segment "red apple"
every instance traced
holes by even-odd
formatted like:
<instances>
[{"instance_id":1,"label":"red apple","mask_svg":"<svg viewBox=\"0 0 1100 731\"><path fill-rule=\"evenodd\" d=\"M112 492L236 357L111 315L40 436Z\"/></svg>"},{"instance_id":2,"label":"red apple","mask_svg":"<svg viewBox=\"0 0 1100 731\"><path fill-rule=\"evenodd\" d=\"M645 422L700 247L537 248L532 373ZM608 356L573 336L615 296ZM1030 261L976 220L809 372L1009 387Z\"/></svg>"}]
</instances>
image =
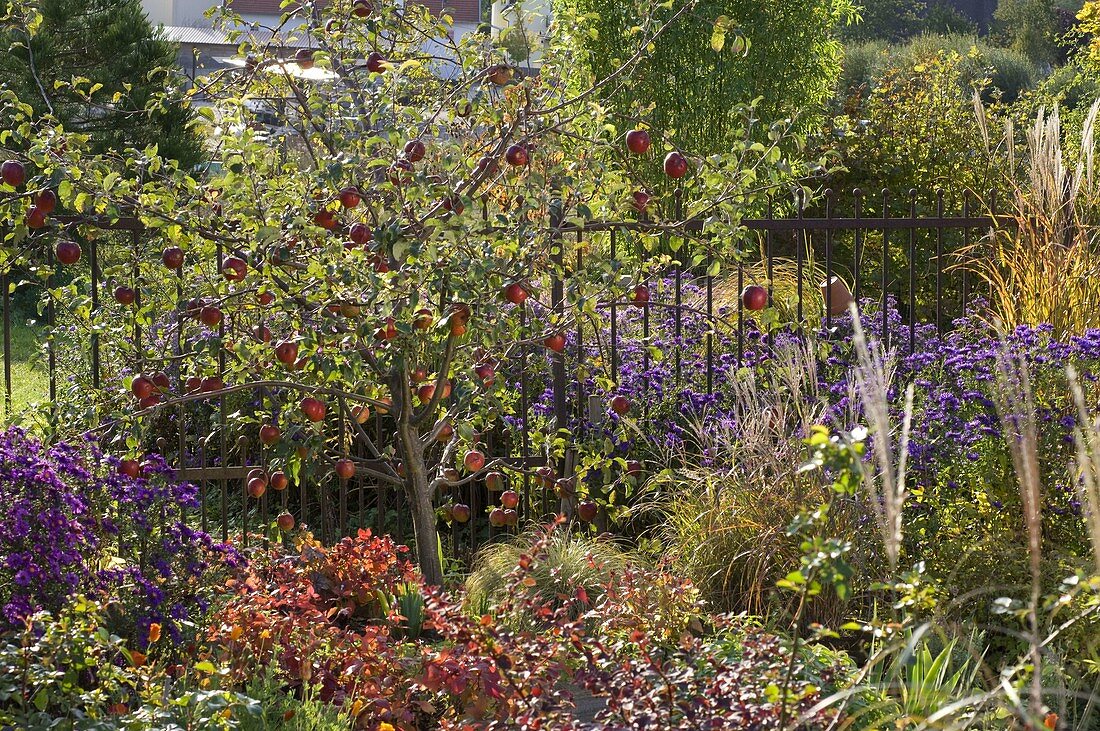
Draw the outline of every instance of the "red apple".
<instances>
[{"instance_id":1,"label":"red apple","mask_svg":"<svg viewBox=\"0 0 1100 731\"><path fill-rule=\"evenodd\" d=\"M507 301L513 304L518 305L523 304L529 296L529 294L523 285L517 282L515 282L506 286L504 290L504 296Z\"/></svg>"},{"instance_id":2,"label":"red apple","mask_svg":"<svg viewBox=\"0 0 1100 731\"><path fill-rule=\"evenodd\" d=\"M367 0L354 0L351 11L354 16L358 18L367 18L373 11L373 4Z\"/></svg>"},{"instance_id":3,"label":"red apple","mask_svg":"<svg viewBox=\"0 0 1100 731\"><path fill-rule=\"evenodd\" d=\"M426 369L422 367L417 367L410 375L410 379L413 384L423 383L427 379L429 374Z\"/></svg>"},{"instance_id":4,"label":"red apple","mask_svg":"<svg viewBox=\"0 0 1100 731\"><path fill-rule=\"evenodd\" d=\"M518 144L513 144L506 150L505 157L506 162L513 166L524 166L528 164L529 160L528 150L524 145Z\"/></svg>"},{"instance_id":5,"label":"red apple","mask_svg":"<svg viewBox=\"0 0 1100 731\"><path fill-rule=\"evenodd\" d=\"M670 153L665 157L663 165L665 174L670 178L677 179L684 177L688 171L688 160L680 153L675 151Z\"/></svg>"},{"instance_id":6,"label":"red apple","mask_svg":"<svg viewBox=\"0 0 1100 731\"><path fill-rule=\"evenodd\" d=\"M281 430L276 426L272 424L264 424L259 431L259 439L262 444L266 446L272 446L280 440L281 436Z\"/></svg>"},{"instance_id":7,"label":"red apple","mask_svg":"<svg viewBox=\"0 0 1100 731\"><path fill-rule=\"evenodd\" d=\"M650 301L650 292L649 287L643 284L639 284L635 288L632 295L632 303L636 306L641 307Z\"/></svg>"},{"instance_id":8,"label":"red apple","mask_svg":"<svg viewBox=\"0 0 1100 731\"><path fill-rule=\"evenodd\" d=\"M643 466L641 462L636 460L631 460L626 462L625 473L627 477L637 478L641 476L643 471Z\"/></svg>"},{"instance_id":9,"label":"red apple","mask_svg":"<svg viewBox=\"0 0 1100 731\"><path fill-rule=\"evenodd\" d=\"M539 485L545 489L553 488L555 482L556 474L554 470L551 466L547 465L541 467L536 470L536 478Z\"/></svg>"},{"instance_id":10,"label":"red apple","mask_svg":"<svg viewBox=\"0 0 1100 731\"><path fill-rule=\"evenodd\" d=\"M211 376L201 379L200 391L205 392L213 392L222 390L225 387L221 377Z\"/></svg>"},{"instance_id":11,"label":"red apple","mask_svg":"<svg viewBox=\"0 0 1100 731\"><path fill-rule=\"evenodd\" d=\"M226 280L236 282L243 281L246 276L248 268L246 263L241 259L237 257L228 257L222 262L221 270Z\"/></svg>"},{"instance_id":12,"label":"red apple","mask_svg":"<svg viewBox=\"0 0 1100 731\"><path fill-rule=\"evenodd\" d=\"M397 332L394 318L386 318L383 324L375 333L375 339L382 341L388 341L393 339L397 336Z\"/></svg>"},{"instance_id":13,"label":"red apple","mask_svg":"<svg viewBox=\"0 0 1100 731\"><path fill-rule=\"evenodd\" d=\"M417 389L417 395L421 404L426 404L431 401L435 393L435 387L434 383L428 383L421 386Z\"/></svg>"},{"instance_id":14,"label":"red apple","mask_svg":"<svg viewBox=\"0 0 1100 731\"><path fill-rule=\"evenodd\" d=\"M69 240L65 240L58 243L55 250L56 259L62 264L67 265L75 264L80 259L81 253L81 248L77 243Z\"/></svg>"},{"instance_id":15,"label":"red apple","mask_svg":"<svg viewBox=\"0 0 1100 731\"><path fill-rule=\"evenodd\" d=\"M194 393L201 390L202 378L195 376L186 378L185 387L187 393Z\"/></svg>"},{"instance_id":16,"label":"red apple","mask_svg":"<svg viewBox=\"0 0 1100 731\"><path fill-rule=\"evenodd\" d=\"M276 491L281 491L286 489L290 483L286 473L280 470L272 473L270 477L269 484L272 489Z\"/></svg>"},{"instance_id":17,"label":"red apple","mask_svg":"<svg viewBox=\"0 0 1100 731\"><path fill-rule=\"evenodd\" d=\"M139 401L139 407L142 409L149 409L159 404L161 400L160 394L154 394L145 398L144 398Z\"/></svg>"},{"instance_id":18,"label":"red apple","mask_svg":"<svg viewBox=\"0 0 1100 731\"><path fill-rule=\"evenodd\" d=\"M611 401L610 405L613 412L621 416L622 416L628 413L630 409L630 405L629 401L625 396L617 395Z\"/></svg>"},{"instance_id":19,"label":"red apple","mask_svg":"<svg viewBox=\"0 0 1100 731\"><path fill-rule=\"evenodd\" d=\"M25 182L26 176L25 167L21 162L14 160L7 160L0 167L0 176L2 176L4 183L12 187L19 187Z\"/></svg>"},{"instance_id":20,"label":"red apple","mask_svg":"<svg viewBox=\"0 0 1100 731\"><path fill-rule=\"evenodd\" d=\"M475 168L475 173L480 174L485 173L490 176L496 175L499 170L499 167L495 159L487 155L481 157L478 161Z\"/></svg>"},{"instance_id":21,"label":"red apple","mask_svg":"<svg viewBox=\"0 0 1100 731\"><path fill-rule=\"evenodd\" d=\"M288 512L283 512L278 517L276 522L279 529L285 532L293 530L295 523L294 517Z\"/></svg>"},{"instance_id":22,"label":"red apple","mask_svg":"<svg viewBox=\"0 0 1100 731\"><path fill-rule=\"evenodd\" d=\"M475 473L484 468L485 462L485 456L479 450L470 450L464 457L463 463L466 469L471 473Z\"/></svg>"},{"instance_id":23,"label":"red apple","mask_svg":"<svg viewBox=\"0 0 1100 731\"><path fill-rule=\"evenodd\" d=\"M36 206L32 205L27 212L25 221L28 228L33 229L42 229L46 224L46 213Z\"/></svg>"},{"instance_id":24,"label":"red apple","mask_svg":"<svg viewBox=\"0 0 1100 731\"><path fill-rule=\"evenodd\" d=\"M126 305L130 305L134 303L136 296L135 290L127 286L118 286L114 291L114 298L119 304Z\"/></svg>"},{"instance_id":25,"label":"red apple","mask_svg":"<svg viewBox=\"0 0 1100 731\"><path fill-rule=\"evenodd\" d=\"M500 499L502 507L509 509L514 509L519 505L520 497L516 491L512 490L508 490L501 493Z\"/></svg>"},{"instance_id":26,"label":"red apple","mask_svg":"<svg viewBox=\"0 0 1100 731\"><path fill-rule=\"evenodd\" d=\"M493 471L485 475L485 484L487 490L495 492L503 490L505 485L505 477L503 473L497 471Z\"/></svg>"},{"instance_id":27,"label":"red apple","mask_svg":"<svg viewBox=\"0 0 1100 731\"><path fill-rule=\"evenodd\" d=\"M501 508L498 507L493 509L490 513L489 518L490 524L494 527L502 527L507 524L507 520L505 516L505 511Z\"/></svg>"},{"instance_id":28,"label":"red apple","mask_svg":"<svg viewBox=\"0 0 1100 731\"><path fill-rule=\"evenodd\" d=\"M443 209L447 211L452 212L456 215L462 214L464 210L464 205L460 197L456 195L452 196L446 197L442 200Z\"/></svg>"},{"instance_id":29,"label":"red apple","mask_svg":"<svg viewBox=\"0 0 1100 731\"><path fill-rule=\"evenodd\" d=\"M300 405L300 409L307 419L313 422L319 422L324 419L326 411L326 407L323 401L310 397L306 397L301 400Z\"/></svg>"},{"instance_id":30,"label":"red apple","mask_svg":"<svg viewBox=\"0 0 1100 731\"><path fill-rule=\"evenodd\" d=\"M552 351L560 353L563 352L566 346L566 339L564 335L560 334L555 334L548 337L543 341L545 346Z\"/></svg>"},{"instance_id":31,"label":"red apple","mask_svg":"<svg viewBox=\"0 0 1100 731\"><path fill-rule=\"evenodd\" d=\"M454 427L449 423L444 423L438 430L436 433L436 441L443 443L449 442L454 433Z\"/></svg>"},{"instance_id":32,"label":"red apple","mask_svg":"<svg viewBox=\"0 0 1100 731\"><path fill-rule=\"evenodd\" d=\"M404 147L404 153L406 158L411 162L418 162L424 158L426 152L426 148L423 142L419 139L414 139L407 142Z\"/></svg>"},{"instance_id":33,"label":"red apple","mask_svg":"<svg viewBox=\"0 0 1100 731\"><path fill-rule=\"evenodd\" d=\"M131 390L135 397L142 399L146 398L154 393L156 389L155 383L150 379L144 376L137 376L131 383Z\"/></svg>"},{"instance_id":34,"label":"red apple","mask_svg":"<svg viewBox=\"0 0 1100 731\"><path fill-rule=\"evenodd\" d=\"M171 383L167 375L162 371L157 371L152 375L151 380L158 391L165 393L171 390Z\"/></svg>"},{"instance_id":35,"label":"red apple","mask_svg":"<svg viewBox=\"0 0 1100 731\"><path fill-rule=\"evenodd\" d=\"M384 73L387 67L387 62L385 58L381 53L374 51L369 54L366 61L366 66L369 71L373 73Z\"/></svg>"},{"instance_id":36,"label":"red apple","mask_svg":"<svg viewBox=\"0 0 1100 731\"><path fill-rule=\"evenodd\" d=\"M352 479L356 473L356 466L354 461L345 458L337 461L334 468L337 475L340 479L346 481Z\"/></svg>"},{"instance_id":37,"label":"red apple","mask_svg":"<svg viewBox=\"0 0 1100 731\"><path fill-rule=\"evenodd\" d=\"M505 64L498 64L491 67L487 70L487 75L490 81L495 85L502 86L508 83L512 78L514 74L513 68Z\"/></svg>"},{"instance_id":38,"label":"red apple","mask_svg":"<svg viewBox=\"0 0 1100 731\"><path fill-rule=\"evenodd\" d=\"M248 480L247 489L249 496L255 499L258 499L263 496L266 491L267 486L266 481L258 477Z\"/></svg>"},{"instance_id":39,"label":"red apple","mask_svg":"<svg viewBox=\"0 0 1100 731\"><path fill-rule=\"evenodd\" d=\"M746 310L757 311L764 309L768 303L768 295L767 291L764 287L757 285L747 285L741 293L741 300Z\"/></svg>"},{"instance_id":40,"label":"red apple","mask_svg":"<svg viewBox=\"0 0 1100 731\"><path fill-rule=\"evenodd\" d=\"M504 518L505 524L510 526L514 526L518 525L518 514L516 510L512 509L504 509Z\"/></svg>"},{"instance_id":41,"label":"red apple","mask_svg":"<svg viewBox=\"0 0 1100 731\"><path fill-rule=\"evenodd\" d=\"M371 413L369 407L364 404L362 405L358 405L353 408L351 412L352 416L356 421L357 423L362 424L366 423L369 419Z\"/></svg>"},{"instance_id":42,"label":"red apple","mask_svg":"<svg viewBox=\"0 0 1100 731\"><path fill-rule=\"evenodd\" d=\"M363 246L369 243L372 239L372 233L370 228L366 223L358 222L350 226L349 233L350 238L356 245Z\"/></svg>"},{"instance_id":43,"label":"red apple","mask_svg":"<svg viewBox=\"0 0 1100 731\"><path fill-rule=\"evenodd\" d=\"M297 51L295 55L295 61L301 69L306 70L313 68L315 64L313 49L303 48Z\"/></svg>"},{"instance_id":44,"label":"red apple","mask_svg":"<svg viewBox=\"0 0 1100 731\"><path fill-rule=\"evenodd\" d=\"M461 523L465 523L470 519L471 513L470 507L463 503L456 503L451 510L452 519L456 522Z\"/></svg>"},{"instance_id":45,"label":"red apple","mask_svg":"<svg viewBox=\"0 0 1100 731\"><path fill-rule=\"evenodd\" d=\"M416 329L425 330L431 327L434 320L432 310L424 308L416 311L413 325Z\"/></svg>"},{"instance_id":46,"label":"red apple","mask_svg":"<svg viewBox=\"0 0 1100 731\"><path fill-rule=\"evenodd\" d=\"M253 336L258 342L267 343L271 342L272 334L269 328L259 324L253 331Z\"/></svg>"},{"instance_id":47,"label":"red apple","mask_svg":"<svg viewBox=\"0 0 1100 731\"><path fill-rule=\"evenodd\" d=\"M585 522L590 522L594 521L598 513L598 507L596 503L591 501L583 501L577 507L577 514L580 519Z\"/></svg>"},{"instance_id":48,"label":"red apple","mask_svg":"<svg viewBox=\"0 0 1100 731\"><path fill-rule=\"evenodd\" d=\"M339 203L345 208L349 209L357 207L361 201L361 195L359 190L354 187L344 187L339 194Z\"/></svg>"},{"instance_id":49,"label":"red apple","mask_svg":"<svg viewBox=\"0 0 1100 731\"><path fill-rule=\"evenodd\" d=\"M271 292L268 291L258 292L257 297L258 303L263 307L270 306L274 302L275 298Z\"/></svg>"},{"instance_id":50,"label":"red apple","mask_svg":"<svg viewBox=\"0 0 1100 731\"><path fill-rule=\"evenodd\" d=\"M643 129L636 129L627 133L626 138L626 144L631 153L638 154L643 154L649 150L651 143L649 133Z\"/></svg>"},{"instance_id":51,"label":"red apple","mask_svg":"<svg viewBox=\"0 0 1100 731\"><path fill-rule=\"evenodd\" d=\"M184 253L182 249L176 246L172 246L164 249L162 253L162 263L168 268L173 269L177 269L183 265L184 259Z\"/></svg>"},{"instance_id":52,"label":"red apple","mask_svg":"<svg viewBox=\"0 0 1100 731\"><path fill-rule=\"evenodd\" d=\"M45 214L50 214L56 209L57 201L57 196L51 189L44 189L38 193L34 200L34 206Z\"/></svg>"},{"instance_id":53,"label":"red apple","mask_svg":"<svg viewBox=\"0 0 1100 731\"><path fill-rule=\"evenodd\" d=\"M322 209L317 211L314 217L314 223L320 227L329 230L334 229L337 225L337 217L335 212L327 209Z\"/></svg>"},{"instance_id":54,"label":"red apple","mask_svg":"<svg viewBox=\"0 0 1100 731\"><path fill-rule=\"evenodd\" d=\"M201 322L209 327L216 327L222 320L222 311L216 307L210 306L203 306L199 313L199 319Z\"/></svg>"},{"instance_id":55,"label":"red apple","mask_svg":"<svg viewBox=\"0 0 1100 731\"><path fill-rule=\"evenodd\" d=\"M292 341L283 341L278 344L275 349L275 353L277 360L287 365L291 365L297 360L298 354L298 344Z\"/></svg>"},{"instance_id":56,"label":"red apple","mask_svg":"<svg viewBox=\"0 0 1100 731\"><path fill-rule=\"evenodd\" d=\"M632 192L631 206L639 212L645 212L652 197L647 193L641 190Z\"/></svg>"},{"instance_id":57,"label":"red apple","mask_svg":"<svg viewBox=\"0 0 1100 731\"><path fill-rule=\"evenodd\" d=\"M483 363L475 366L474 371L482 381L483 385L487 387L492 385L495 381L495 369L491 364Z\"/></svg>"},{"instance_id":58,"label":"red apple","mask_svg":"<svg viewBox=\"0 0 1100 731\"><path fill-rule=\"evenodd\" d=\"M142 472L142 468L137 460L129 459L124 459L120 461L118 468L118 473L134 479L140 478Z\"/></svg>"},{"instance_id":59,"label":"red apple","mask_svg":"<svg viewBox=\"0 0 1100 731\"><path fill-rule=\"evenodd\" d=\"M387 175L389 181L394 185L399 186L405 184L414 168L412 163L405 159L401 158L394 162L388 170Z\"/></svg>"}]
</instances>

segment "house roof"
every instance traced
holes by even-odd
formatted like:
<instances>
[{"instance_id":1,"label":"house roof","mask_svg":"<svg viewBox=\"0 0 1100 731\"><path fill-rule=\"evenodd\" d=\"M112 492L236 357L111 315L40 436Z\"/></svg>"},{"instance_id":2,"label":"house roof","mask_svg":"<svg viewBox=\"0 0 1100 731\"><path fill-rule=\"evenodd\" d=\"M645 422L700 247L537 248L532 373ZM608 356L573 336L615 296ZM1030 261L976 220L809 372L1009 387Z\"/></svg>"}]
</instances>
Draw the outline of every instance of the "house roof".
<instances>
[{"instance_id":1,"label":"house roof","mask_svg":"<svg viewBox=\"0 0 1100 731\"><path fill-rule=\"evenodd\" d=\"M186 26L164 26L164 31L167 38L172 41L184 45L200 45L231 46L235 47L241 42L249 37L261 44L266 44L272 39L273 35L270 31L258 30L250 32L247 36L243 35L235 40L230 40L226 33L212 28L201 28ZM279 46L293 48L310 46L307 38L295 38L289 41L284 35L280 40Z\"/></svg>"}]
</instances>

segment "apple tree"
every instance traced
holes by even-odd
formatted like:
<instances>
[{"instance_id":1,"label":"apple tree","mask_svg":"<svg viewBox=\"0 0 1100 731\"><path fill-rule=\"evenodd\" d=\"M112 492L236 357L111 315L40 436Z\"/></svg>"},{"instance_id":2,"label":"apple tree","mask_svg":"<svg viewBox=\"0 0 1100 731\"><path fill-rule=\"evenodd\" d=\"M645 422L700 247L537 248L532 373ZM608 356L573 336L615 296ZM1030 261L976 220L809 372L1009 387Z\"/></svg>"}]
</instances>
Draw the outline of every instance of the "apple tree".
<instances>
[{"instance_id":1,"label":"apple tree","mask_svg":"<svg viewBox=\"0 0 1100 731\"><path fill-rule=\"evenodd\" d=\"M500 461L484 453L478 439L517 407L508 365L524 354L544 354L563 377L566 330L598 326L602 305L631 297L641 277L662 260L612 261L602 254L598 235L578 241L564 234L603 219L637 222L651 238L679 235L686 219L704 220L723 257L738 257L739 216L747 201L791 174L780 150L790 130L777 130L769 144L754 141L748 128L727 153L697 157L659 129L619 129L599 102L598 89L631 83L632 70L693 5L658 15L638 6L635 51L583 91L568 83L575 61L567 44L550 43L538 75L521 75L486 35L472 33L455 40L451 19L411 3L337 0L321 6L291 6L276 29L252 28L225 6L214 18L239 33L240 64L206 77L195 90L210 102L198 108L214 165L203 176L183 169L152 146L116 154L93 154L86 136L67 132L5 91L1 103L12 124L0 137L8 166L0 204L8 259L39 256L48 240L62 265L79 266L82 252L61 234L62 212L69 234L130 216L141 221L144 241L104 272L116 292L109 308L84 313L117 356L105 360L104 392L91 395L104 430L130 451L147 445L178 405L201 401L220 405L216 430L258 435L284 479L308 481L332 469L343 480L358 474L405 491L422 573L430 584L442 583L436 508L449 487L487 478L499 482ZM655 157L679 185L678 216L665 215L639 186L639 169ZM253 498L274 487L273 475L256 474L247 487ZM370 413L384 415L384 440L362 427ZM307 47L286 57L277 50L279 40L301 40ZM258 109L278 114L275 126L256 123ZM126 337L135 320L145 325L145 340ZM40 200L46 191L60 201L44 213ZM356 441L368 458L350 456L348 442ZM583 268L574 264L577 246L587 253ZM88 283L77 277L57 298ZM468 519L456 505L450 518Z\"/></svg>"}]
</instances>

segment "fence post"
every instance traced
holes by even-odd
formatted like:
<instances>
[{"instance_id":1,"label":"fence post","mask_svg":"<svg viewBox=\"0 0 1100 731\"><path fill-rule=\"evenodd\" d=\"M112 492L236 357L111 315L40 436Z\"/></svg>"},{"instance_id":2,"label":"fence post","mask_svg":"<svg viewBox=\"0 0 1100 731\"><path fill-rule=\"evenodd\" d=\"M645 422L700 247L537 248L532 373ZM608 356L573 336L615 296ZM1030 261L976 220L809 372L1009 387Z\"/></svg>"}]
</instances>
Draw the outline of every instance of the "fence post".
<instances>
[{"instance_id":1,"label":"fence post","mask_svg":"<svg viewBox=\"0 0 1100 731\"><path fill-rule=\"evenodd\" d=\"M560 199L550 203L550 239L552 270L551 279L551 303L559 325L564 317L564 241L560 229L563 217L562 207L563 203ZM568 428L568 406L564 352L552 354L553 401L556 429L560 430Z\"/></svg>"}]
</instances>

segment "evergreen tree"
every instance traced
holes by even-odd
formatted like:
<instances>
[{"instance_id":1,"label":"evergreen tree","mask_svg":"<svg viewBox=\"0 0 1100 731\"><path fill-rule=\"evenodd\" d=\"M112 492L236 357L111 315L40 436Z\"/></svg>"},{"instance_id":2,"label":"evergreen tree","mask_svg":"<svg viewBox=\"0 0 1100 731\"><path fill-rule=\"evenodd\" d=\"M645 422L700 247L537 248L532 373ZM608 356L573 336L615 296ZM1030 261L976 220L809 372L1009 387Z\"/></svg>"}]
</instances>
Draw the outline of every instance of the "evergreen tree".
<instances>
[{"instance_id":1,"label":"evergreen tree","mask_svg":"<svg viewBox=\"0 0 1100 731\"><path fill-rule=\"evenodd\" d=\"M158 144L161 154L191 168L203 158L200 138L190 126L192 115L178 86L176 47L146 17L139 0L46 0L33 4L12 0L0 3L4 21L0 34L0 85L14 90L20 98L34 107L37 114L51 113L71 131L89 134L95 152ZM29 38L23 28L36 28Z\"/></svg>"}]
</instances>

